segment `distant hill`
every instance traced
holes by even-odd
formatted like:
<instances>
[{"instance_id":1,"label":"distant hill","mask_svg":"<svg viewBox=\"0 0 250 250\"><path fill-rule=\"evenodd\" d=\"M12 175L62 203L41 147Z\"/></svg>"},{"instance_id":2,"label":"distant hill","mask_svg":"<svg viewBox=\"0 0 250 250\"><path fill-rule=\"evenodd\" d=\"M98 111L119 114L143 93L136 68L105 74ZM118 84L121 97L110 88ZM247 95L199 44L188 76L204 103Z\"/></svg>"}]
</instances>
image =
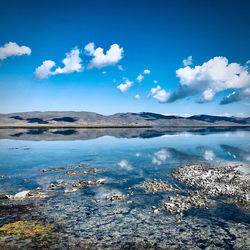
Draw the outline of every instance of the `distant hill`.
<instances>
[{"instance_id":1,"label":"distant hill","mask_svg":"<svg viewBox=\"0 0 250 250\"><path fill-rule=\"evenodd\" d=\"M91 112L78 112L64 111L62 112L52 111L46 112L28 112L5 114L0 114L0 126L153 126L151 127L168 126L180 127L187 126L250 126L250 117L245 118L203 115L196 115L188 117L184 117L171 115L165 115L147 112L135 113L118 113L106 116Z\"/></svg>"}]
</instances>

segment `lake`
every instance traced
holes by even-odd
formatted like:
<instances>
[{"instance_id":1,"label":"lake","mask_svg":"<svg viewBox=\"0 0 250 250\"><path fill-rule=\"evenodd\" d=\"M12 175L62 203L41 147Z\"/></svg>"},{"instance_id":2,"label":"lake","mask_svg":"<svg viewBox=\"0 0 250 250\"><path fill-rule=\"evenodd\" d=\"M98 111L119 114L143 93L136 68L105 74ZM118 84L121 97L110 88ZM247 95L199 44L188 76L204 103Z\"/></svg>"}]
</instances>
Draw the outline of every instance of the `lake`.
<instances>
[{"instance_id":1,"label":"lake","mask_svg":"<svg viewBox=\"0 0 250 250\"><path fill-rule=\"evenodd\" d=\"M250 212L243 207L224 203L225 197L214 198L215 202L207 208L193 208L184 212L182 217L163 210L158 213L154 213L154 208L159 207L162 201L167 199L172 192L145 193L143 188L132 188L141 183L155 179L160 179L173 185L177 185L184 189L190 189L184 185L174 180L171 174L172 169L189 164L202 164L212 167L218 167L232 165L239 165L239 169L246 174L250 174L250 131L242 129L220 129L185 129L179 131L166 129L155 130L151 129L122 129L44 130L5 130L0 132L0 176L0 193L5 194L15 194L24 190L48 190L49 195L43 198L30 198L22 200L6 201L0 201L0 205L17 206L23 206L24 210L13 213L11 211L0 214L0 226L17 221L31 221L38 220L44 223L56 225L56 241L48 240L49 247L58 249L69 248L93 249L97 248L132 249L159 249L168 247L175 249L250 249ZM36 246L36 240L32 239L0 236L0 247L7 243L11 246L26 248ZM87 188L80 188L73 192L65 192L66 187L80 178L89 181L104 180L104 184L98 185L92 185ZM69 166L77 166L81 164L91 164L74 170L83 173L67 174L73 169ZM108 199L114 193L123 199L112 200ZM56 171L47 171L51 168L64 168ZM64 186L55 186L63 182ZM23 211L29 206L28 212Z\"/></svg>"}]
</instances>

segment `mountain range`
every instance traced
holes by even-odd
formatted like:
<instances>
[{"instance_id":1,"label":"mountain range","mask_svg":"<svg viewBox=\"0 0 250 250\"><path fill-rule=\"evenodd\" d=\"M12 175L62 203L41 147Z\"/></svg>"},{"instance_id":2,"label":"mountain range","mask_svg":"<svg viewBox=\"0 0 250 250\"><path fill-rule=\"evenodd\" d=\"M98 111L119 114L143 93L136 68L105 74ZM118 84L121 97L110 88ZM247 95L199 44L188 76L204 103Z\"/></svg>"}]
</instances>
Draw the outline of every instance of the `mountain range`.
<instances>
[{"instance_id":1,"label":"mountain range","mask_svg":"<svg viewBox=\"0 0 250 250\"><path fill-rule=\"evenodd\" d=\"M109 126L113 127L118 126L135 126L166 127L201 126L250 126L250 117L235 117L203 115L194 115L189 117L185 117L173 115L165 115L147 112L135 113L118 113L111 115L102 115L97 113L84 111L80 112L66 111L53 111L39 112L35 111L33 112L26 112L6 114L0 114L0 127L8 126L12 127L27 126L36 127L40 126L44 127L55 126L105 126Z\"/></svg>"}]
</instances>

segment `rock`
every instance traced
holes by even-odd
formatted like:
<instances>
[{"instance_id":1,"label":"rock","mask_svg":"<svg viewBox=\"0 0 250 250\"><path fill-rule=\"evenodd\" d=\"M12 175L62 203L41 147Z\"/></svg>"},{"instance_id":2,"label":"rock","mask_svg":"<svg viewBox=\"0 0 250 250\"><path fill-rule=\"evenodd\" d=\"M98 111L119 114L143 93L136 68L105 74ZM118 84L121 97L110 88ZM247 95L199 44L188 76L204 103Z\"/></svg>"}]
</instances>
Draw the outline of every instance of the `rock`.
<instances>
[{"instance_id":1,"label":"rock","mask_svg":"<svg viewBox=\"0 0 250 250\"><path fill-rule=\"evenodd\" d=\"M28 194L30 191L26 190L24 191L22 191L15 194L12 198L15 199L22 199L26 198Z\"/></svg>"},{"instance_id":2,"label":"rock","mask_svg":"<svg viewBox=\"0 0 250 250\"><path fill-rule=\"evenodd\" d=\"M11 198L13 196L5 194L0 194L0 200L7 200Z\"/></svg>"},{"instance_id":3,"label":"rock","mask_svg":"<svg viewBox=\"0 0 250 250\"><path fill-rule=\"evenodd\" d=\"M52 184L50 184L48 188L50 190L55 190L57 188L56 185Z\"/></svg>"},{"instance_id":4,"label":"rock","mask_svg":"<svg viewBox=\"0 0 250 250\"><path fill-rule=\"evenodd\" d=\"M99 179L95 182L98 184L104 184L105 180L106 179Z\"/></svg>"},{"instance_id":5,"label":"rock","mask_svg":"<svg viewBox=\"0 0 250 250\"><path fill-rule=\"evenodd\" d=\"M66 189L65 188L64 193L70 193L74 192L78 190L77 188L72 188L68 189Z\"/></svg>"},{"instance_id":6,"label":"rock","mask_svg":"<svg viewBox=\"0 0 250 250\"><path fill-rule=\"evenodd\" d=\"M154 214L158 214L159 213L159 209L155 209L153 212Z\"/></svg>"},{"instance_id":7,"label":"rock","mask_svg":"<svg viewBox=\"0 0 250 250\"><path fill-rule=\"evenodd\" d=\"M71 170L85 167L89 167L93 164L79 164L81 165L71 166L61 167L57 168L43 169L42 171L43 173L50 172L61 171L71 169Z\"/></svg>"},{"instance_id":8,"label":"rock","mask_svg":"<svg viewBox=\"0 0 250 250\"><path fill-rule=\"evenodd\" d=\"M163 201L162 204L161 208L166 210L170 212L171 213L176 213L182 216L183 216L183 211L189 210L191 208L200 208L204 207L208 204L214 203L215 201L208 199L201 193L197 191L191 191L193 192L189 192L187 196L181 195L171 196L168 201Z\"/></svg>"},{"instance_id":9,"label":"rock","mask_svg":"<svg viewBox=\"0 0 250 250\"><path fill-rule=\"evenodd\" d=\"M117 192L114 193L110 195L106 196L106 199L111 201L120 200L124 199L126 196L127 195L123 195L120 193L115 193Z\"/></svg>"},{"instance_id":10,"label":"rock","mask_svg":"<svg viewBox=\"0 0 250 250\"><path fill-rule=\"evenodd\" d=\"M242 173L237 169L237 166L231 166L215 168L209 168L199 164L195 165L187 165L183 167L174 169L172 174L175 179L185 184L190 187L194 187L201 191L204 195L209 196L228 196L233 198L238 201L244 201L243 203L249 203L250 189L250 176Z\"/></svg>"},{"instance_id":11,"label":"rock","mask_svg":"<svg viewBox=\"0 0 250 250\"><path fill-rule=\"evenodd\" d=\"M154 193L162 191L179 191L180 189L177 185L178 189L174 188L172 185L165 182L160 179L158 180L154 178L153 181L145 181L141 184L134 187L135 188L143 188L145 189L144 193Z\"/></svg>"}]
</instances>

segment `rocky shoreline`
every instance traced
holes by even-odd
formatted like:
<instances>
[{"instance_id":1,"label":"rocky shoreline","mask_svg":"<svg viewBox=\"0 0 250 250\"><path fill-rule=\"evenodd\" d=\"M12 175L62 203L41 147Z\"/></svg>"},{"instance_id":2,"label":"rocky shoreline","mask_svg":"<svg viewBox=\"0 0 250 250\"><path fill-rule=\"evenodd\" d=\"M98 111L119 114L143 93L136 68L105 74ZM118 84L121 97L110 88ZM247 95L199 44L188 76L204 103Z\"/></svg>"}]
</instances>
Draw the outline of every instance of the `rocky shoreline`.
<instances>
[{"instance_id":1,"label":"rocky shoreline","mask_svg":"<svg viewBox=\"0 0 250 250\"><path fill-rule=\"evenodd\" d=\"M183 167L174 169L172 175L175 179L181 182L190 187L193 187L201 191L205 194L212 196L227 196L234 197L246 203L250 201L250 176L244 174L238 170L237 166L229 166L217 168L211 168L201 165L188 165Z\"/></svg>"},{"instance_id":2,"label":"rocky shoreline","mask_svg":"<svg viewBox=\"0 0 250 250\"><path fill-rule=\"evenodd\" d=\"M177 194L174 196L169 196L169 200L163 201L161 207L157 209L160 210L164 209L172 213L176 213L183 216L183 212L192 208L208 208L209 205L216 203L211 197L218 197L223 196L228 198L224 203L232 203L243 206L245 209L250 210L250 176L246 175L239 171L237 166L230 166L215 168L206 167L200 164L196 164L194 165L188 165L178 168L173 169L172 174L173 178L191 188L197 189L194 191L185 191L184 195Z\"/></svg>"},{"instance_id":3,"label":"rocky shoreline","mask_svg":"<svg viewBox=\"0 0 250 250\"><path fill-rule=\"evenodd\" d=\"M154 197L157 205L147 207L148 217L149 220L161 220L165 217L162 211L167 211L175 216L170 215L171 220L183 221L188 220L187 211L193 208L202 209L208 209L217 203L216 197L224 197L223 202L228 203L232 203L240 206L249 209L250 180L249 176L240 172L237 167L233 166L214 168L207 167L199 164L195 164L173 169L171 177L168 181L161 179L152 179L146 180L139 184L127 188L128 192L121 193L118 188L116 192L111 191L102 199L95 196L90 196L89 202L93 206L114 208L114 214L108 212L111 220L122 216L119 211L132 211L139 201L141 195L149 197ZM102 176L83 179L82 176L101 174L107 171L107 169L95 168L88 164L79 164L81 165L46 169L41 171L43 176L50 175L64 177L61 181L52 182L47 186L43 188L39 187L34 190L24 190L15 194L4 194L0 195L0 211L0 215L4 218L10 217L1 221L0 226L0 248L8 238L8 246L14 246L16 242L26 242L23 244L38 246L42 248L51 244L52 249L57 243L59 235L63 236L64 234L61 229L58 231L57 226L53 221L47 222L43 222L39 217L28 220L30 212L34 213L34 209L33 202L46 198L50 199L50 203L56 195L66 200L72 199L72 203L76 195L70 194L81 189L94 189L103 186L103 191L109 185L107 179ZM33 229L38 231L38 242L34 237L34 241L31 245L27 240L32 234ZM124 179L123 181L114 180L110 182L120 185L128 180ZM17 211L18 216L11 215L13 211ZM42 237L46 238L46 242L42 243ZM139 221L146 215L140 215ZM147 249L145 244L141 249ZM101 214L103 218L105 222L105 215ZM139 189L145 189L141 193ZM133 216L138 217L137 212ZM21 234L19 238L15 235ZM90 209L87 205L85 209ZM91 250L91 245L87 247ZM151 207L153 211L149 212ZM101 245L103 248L104 241ZM92 167L88 169L85 167Z\"/></svg>"}]
</instances>

